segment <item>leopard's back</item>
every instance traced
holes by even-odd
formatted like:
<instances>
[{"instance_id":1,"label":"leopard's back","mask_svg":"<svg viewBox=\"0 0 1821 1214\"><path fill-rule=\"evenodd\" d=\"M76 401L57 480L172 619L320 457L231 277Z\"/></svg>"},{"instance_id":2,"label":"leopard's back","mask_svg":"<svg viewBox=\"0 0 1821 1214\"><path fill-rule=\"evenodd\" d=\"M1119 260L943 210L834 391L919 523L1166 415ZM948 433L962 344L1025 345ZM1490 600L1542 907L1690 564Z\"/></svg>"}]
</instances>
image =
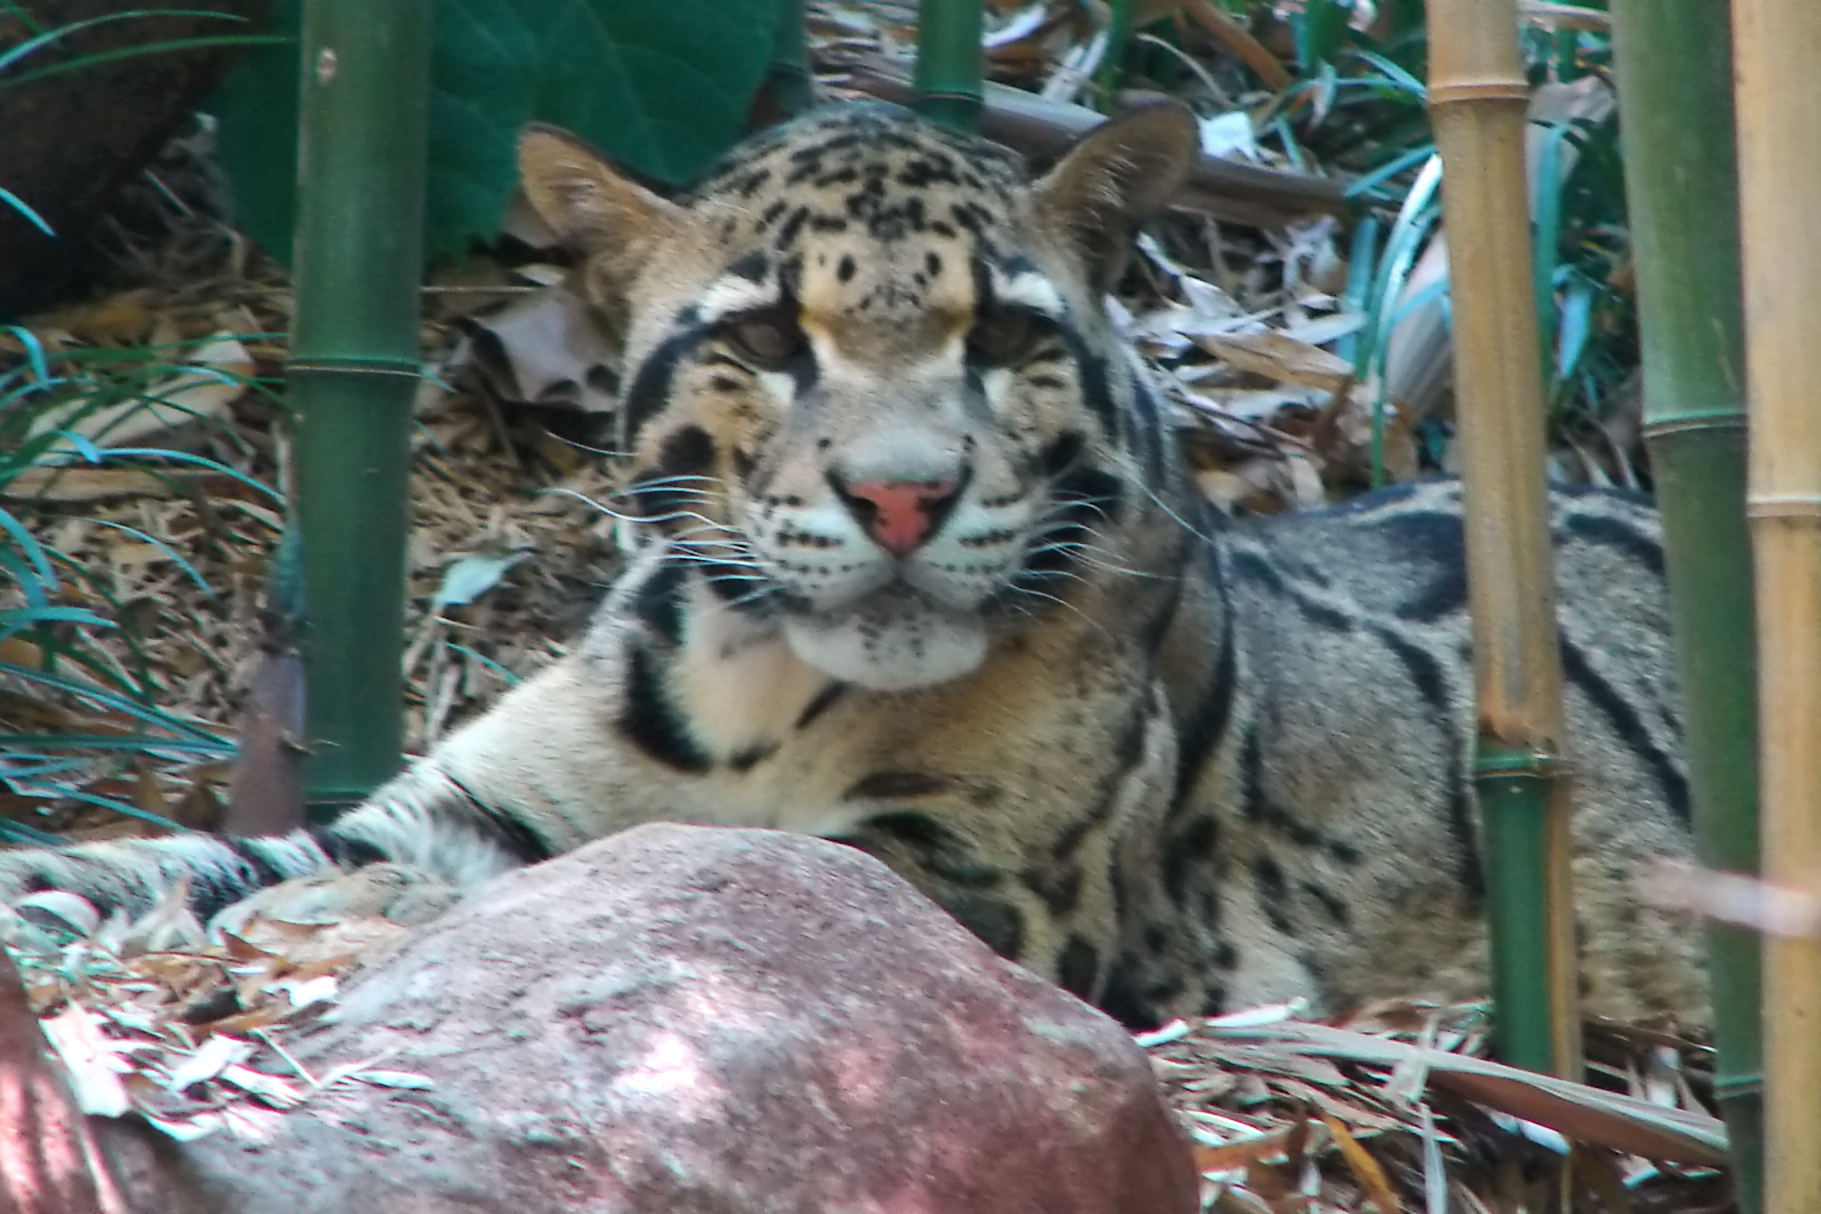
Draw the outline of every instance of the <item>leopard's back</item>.
<instances>
[{"instance_id":1,"label":"leopard's back","mask_svg":"<svg viewBox=\"0 0 1821 1214\"><path fill-rule=\"evenodd\" d=\"M1241 1004L1315 993L1328 1006L1417 991L1464 997L1485 993L1485 843L1471 778L1476 729L1460 486L1451 480L1388 489L1334 508L1238 522L1211 535L1203 577L1220 609L1206 613L1219 655L1179 691L1197 782L1172 805L1156 906L1208 928L1173 935L1171 949L1199 948L1210 1004ZM1568 734L1562 741L1574 793L1578 920L1589 1003L1612 1016L1672 1012L1697 1022L1707 1013L1697 936L1683 919L1648 906L1637 885L1660 857L1689 857L1690 823L1658 522L1647 502L1619 492L1557 489L1551 499ZM1167 1003L1187 960L1180 952L1163 963L1140 942L1128 956L1125 993L1138 1007Z\"/></svg>"}]
</instances>

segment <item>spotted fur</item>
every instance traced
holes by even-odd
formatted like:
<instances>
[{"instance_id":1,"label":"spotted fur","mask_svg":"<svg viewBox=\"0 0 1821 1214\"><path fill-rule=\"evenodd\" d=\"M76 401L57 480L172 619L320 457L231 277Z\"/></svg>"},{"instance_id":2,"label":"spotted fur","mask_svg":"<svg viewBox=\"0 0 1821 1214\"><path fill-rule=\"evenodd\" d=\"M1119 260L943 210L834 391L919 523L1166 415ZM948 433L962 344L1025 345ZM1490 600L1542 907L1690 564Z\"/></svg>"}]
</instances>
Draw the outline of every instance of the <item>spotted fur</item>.
<instances>
[{"instance_id":1,"label":"spotted fur","mask_svg":"<svg viewBox=\"0 0 1821 1214\"><path fill-rule=\"evenodd\" d=\"M1012 153L876 105L822 110L748 143L688 197L668 201L632 183L568 135L534 127L520 145L526 191L540 212L585 255L580 284L625 344L623 432L633 557L580 644L332 826L282 839L173 838L0 856L0 894L56 885L129 904L186 875L205 911L296 874L390 859L466 886L652 818L767 826L837 838L883 858L991 944L1133 1023L1299 995L1331 1008L1380 995L1484 991L1483 843L1468 774L1473 725L1459 495L1451 482L1408 487L1326 511L1233 523L1208 508L1185 471L1158 395L1102 308L1133 224L1163 205L1195 151L1195 125L1179 108L1155 107L1109 122L1035 183ZM1555 495L1586 993L1604 1012L1706 1014L1692 932L1635 899L1631 880L1654 856L1689 854L1687 793L1669 660L1658 527L1647 506L1611 493Z\"/></svg>"}]
</instances>

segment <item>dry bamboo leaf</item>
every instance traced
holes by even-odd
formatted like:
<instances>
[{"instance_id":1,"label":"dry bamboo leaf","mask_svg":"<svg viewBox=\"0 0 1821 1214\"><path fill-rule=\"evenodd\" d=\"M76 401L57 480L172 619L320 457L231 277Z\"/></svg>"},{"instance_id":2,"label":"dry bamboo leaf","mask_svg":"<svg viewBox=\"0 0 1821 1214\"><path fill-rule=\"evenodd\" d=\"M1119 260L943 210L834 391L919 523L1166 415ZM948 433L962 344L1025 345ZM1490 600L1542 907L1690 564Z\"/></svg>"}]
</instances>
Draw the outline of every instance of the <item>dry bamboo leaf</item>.
<instances>
[{"instance_id":1,"label":"dry bamboo leaf","mask_svg":"<svg viewBox=\"0 0 1821 1214\"><path fill-rule=\"evenodd\" d=\"M107 1036L95 1013L73 1002L55 1015L40 1022L57 1055L63 1062L78 1105L86 1114L115 1117L124 1114L130 1103L120 1075L131 1068L120 1059L121 1043Z\"/></svg>"},{"instance_id":2,"label":"dry bamboo leaf","mask_svg":"<svg viewBox=\"0 0 1821 1214\"><path fill-rule=\"evenodd\" d=\"M1402 1207L1390 1189L1388 1180L1381 1165L1358 1141L1342 1120L1325 1110L1318 1110L1318 1114L1339 1148L1347 1164L1381 1214L1397 1214Z\"/></svg>"},{"instance_id":3,"label":"dry bamboo leaf","mask_svg":"<svg viewBox=\"0 0 1821 1214\"><path fill-rule=\"evenodd\" d=\"M157 474L133 469L69 467L50 466L25 470L0 487L0 495L10 499L66 503L86 503L125 497L149 496L170 498L179 495L185 482L202 482L206 490L211 483L226 482L227 478L174 472Z\"/></svg>"},{"instance_id":4,"label":"dry bamboo leaf","mask_svg":"<svg viewBox=\"0 0 1821 1214\"><path fill-rule=\"evenodd\" d=\"M286 1080L254 1070L242 1064L232 1064L222 1069L220 1078L254 1095L276 1108L290 1108L302 1103L306 1098L305 1093Z\"/></svg>"},{"instance_id":5,"label":"dry bamboo leaf","mask_svg":"<svg viewBox=\"0 0 1821 1214\"><path fill-rule=\"evenodd\" d=\"M1570 1163L1576 1177L1583 1181L1598 1197L1607 1214L1632 1214L1633 1207L1623 1179L1610 1153L1584 1145L1577 1145L1571 1153Z\"/></svg>"},{"instance_id":6,"label":"dry bamboo leaf","mask_svg":"<svg viewBox=\"0 0 1821 1214\"><path fill-rule=\"evenodd\" d=\"M1354 368L1351 362L1277 330L1264 329L1241 333L1209 334L1197 338L1197 343L1209 353L1239 369L1276 380L1302 384L1332 392L1342 391L1353 378Z\"/></svg>"},{"instance_id":7,"label":"dry bamboo leaf","mask_svg":"<svg viewBox=\"0 0 1821 1214\"><path fill-rule=\"evenodd\" d=\"M1209 0L1181 0L1180 9L1256 74L1270 91L1280 92L1292 86L1293 77L1273 53L1262 44L1238 21Z\"/></svg>"},{"instance_id":8,"label":"dry bamboo leaf","mask_svg":"<svg viewBox=\"0 0 1821 1214\"><path fill-rule=\"evenodd\" d=\"M429 1077L416 1073L392 1070L360 1070L350 1074L350 1078L376 1086L409 1090L432 1090L435 1084Z\"/></svg>"},{"instance_id":9,"label":"dry bamboo leaf","mask_svg":"<svg viewBox=\"0 0 1821 1214\"><path fill-rule=\"evenodd\" d=\"M218 1077L228 1066L242 1063L253 1054L254 1046L249 1042L222 1033L211 1036L192 1054L172 1069L164 1081L164 1087L173 1092L179 1092L188 1087Z\"/></svg>"},{"instance_id":10,"label":"dry bamboo leaf","mask_svg":"<svg viewBox=\"0 0 1821 1214\"><path fill-rule=\"evenodd\" d=\"M1308 1023L1289 1023L1258 1028L1213 1030L1216 1037L1294 1042L1312 1053L1380 1066L1393 1066L1417 1058L1426 1066L1429 1082L1488 1107L1557 1131L1568 1137L1651 1158L1719 1165L1727 1163L1725 1128L1717 1118L1686 1110L1661 1108L1631 1098L1483 1060L1413 1046L1344 1029Z\"/></svg>"}]
</instances>

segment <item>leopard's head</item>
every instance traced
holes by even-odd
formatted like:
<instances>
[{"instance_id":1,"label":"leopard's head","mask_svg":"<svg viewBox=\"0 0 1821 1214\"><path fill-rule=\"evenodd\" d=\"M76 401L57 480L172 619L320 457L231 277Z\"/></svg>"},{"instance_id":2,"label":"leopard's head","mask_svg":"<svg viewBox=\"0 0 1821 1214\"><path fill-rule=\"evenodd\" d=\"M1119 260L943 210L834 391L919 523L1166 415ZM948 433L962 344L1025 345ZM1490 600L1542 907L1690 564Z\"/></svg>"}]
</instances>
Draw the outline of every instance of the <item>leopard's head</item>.
<instances>
[{"instance_id":1,"label":"leopard's head","mask_svg":"<svg viewBox=\"0 0 1821 1214\"><path fill-rule=\"evenodd\" d=\"M1066 600L1103 536L1167 459L1164 428L1106 318L1102 296L1124 261L1131 224L1163 206L1197 149L1194 119L1177 105L1148 106L1102 124L1035 182L1012 151L938 128L897 107L866 104L820 109L740 147L687 197L670 201L634 182L573 136L536 126L521 137L521 174L533 207L586 257L578 277L591 300L620 331L625 350L620 442L638 515L735 610L776 624L797 656L834 677L880 690L924 686L963 676L982 662L995 634Z\"/></svg>"}]
</instances>

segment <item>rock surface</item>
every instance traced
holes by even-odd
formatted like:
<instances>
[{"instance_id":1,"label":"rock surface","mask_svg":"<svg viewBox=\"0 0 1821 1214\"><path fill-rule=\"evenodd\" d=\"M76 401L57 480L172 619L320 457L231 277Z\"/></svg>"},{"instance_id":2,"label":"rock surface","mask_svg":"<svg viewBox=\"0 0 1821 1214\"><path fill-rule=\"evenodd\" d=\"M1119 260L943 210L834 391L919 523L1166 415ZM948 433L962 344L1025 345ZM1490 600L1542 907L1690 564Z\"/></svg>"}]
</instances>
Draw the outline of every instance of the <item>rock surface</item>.
<instances>
[{"instance_id":1,"label":"rock surface","mask_svg":"<svg viewBox=\"0 0 1821 1214\"><path fill-rule=\"evenodd\" d=\"M272 1116L258 1142L218 1134L180 1148L147 1145L122 1126L112 1138L135 1209L214 1209L269 1214L317 1211L706 1212L979 1212L1191 1214L1198 1185L1188 1153L1141 1052L1112 1020L998 957L877 861L834 843L775 832L658 825L638 828L537 868L506 875L481 898L437 921L355 981L334 1021L293 1039L290 1050L315 1075L361 1060L431 1080L423 1091L343 1083L293 1113Z\"/></svg>"}]
</instances>

